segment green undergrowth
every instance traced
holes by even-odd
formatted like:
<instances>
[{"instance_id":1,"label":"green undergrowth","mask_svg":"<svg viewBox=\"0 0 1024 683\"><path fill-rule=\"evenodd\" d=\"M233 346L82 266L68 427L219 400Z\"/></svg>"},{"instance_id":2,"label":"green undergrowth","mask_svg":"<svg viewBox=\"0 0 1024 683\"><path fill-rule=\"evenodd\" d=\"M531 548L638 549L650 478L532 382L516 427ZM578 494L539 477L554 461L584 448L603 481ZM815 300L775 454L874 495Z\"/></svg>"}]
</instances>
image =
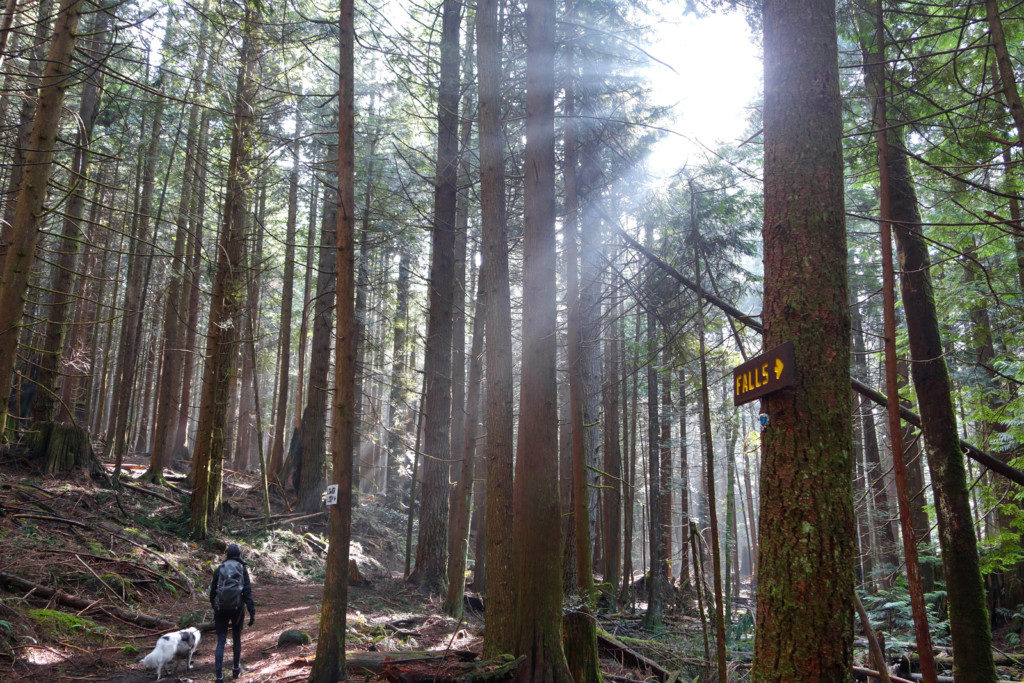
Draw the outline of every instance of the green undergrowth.
<instances>
[{"instance_id":1,"label":"green undergrowth","mask_svg":"<svg viewBox=\"0 0 1024 683\"><path fill-rule=\"evenodd\" d=\"M79 577L86 587L90 590L98 593L103 591L107 588L111 589L128 602L134 602L138 598L133 581L118 574L109 573L98 573L95 577L91 574L83 574Z\"/></svg>"},{"instance_id":2,"label":"green undergrowth","mask_svg":"<svg viewBox=\"0 0 1024 683\"><path fill-rule=\"evenodd\" d=\"M25 612L25 616L32 621L50 638L65 638L85 635L91 639L100 640L108 634L108 629L95 623L91 619L53 609L32 609Z\"/></svg>"},{"instance_id":3,"label":"green undergrowth","mask_svg":"<svg viewBox=\"0 0 1024 683\"><path fill-rule=\"evenodd\" d=\"M230 537L229 542L235 542L243 546L243 555L250 566L268 571L289 574L297 578L303 578L312 582L323 582L325 567L324 557L303 539L303 534L284 528L262 528L250 535ZM314 540L326 546L328 541L320 535L312 534Z\"/></svg>"}]
</instances>

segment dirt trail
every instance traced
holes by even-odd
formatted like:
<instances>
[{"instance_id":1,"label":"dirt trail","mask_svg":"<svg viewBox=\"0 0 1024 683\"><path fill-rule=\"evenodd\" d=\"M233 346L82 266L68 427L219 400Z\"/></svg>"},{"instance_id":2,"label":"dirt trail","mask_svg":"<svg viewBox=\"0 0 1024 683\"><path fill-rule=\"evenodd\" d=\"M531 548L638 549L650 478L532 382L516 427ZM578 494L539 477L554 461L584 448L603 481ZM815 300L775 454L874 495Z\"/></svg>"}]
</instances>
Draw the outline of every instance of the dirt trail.
<instances>
[{"instance_id":1,"label":"dirt trail","mask_svg":"<svg viewBox=\"0 0 1024 683\"><path fill-rule=\"evenodd\" d=\"M309 583L254 585L254 593L258 604L255 625L243 628L242 643L243 674L238 680L245 683L252 682L299 680L308 674L308 667L291 667L294 660L312 656L316 644L277 649L277 638L286 629L303 629L315 637L323 586ZM71 658L21 670L15 681L107 681L119 683L147 683L156 679L155 671L145 669L139 664L128 664L116 650L100 648L92 652L83 650ZM193 670L187 671L183 662L164 671L163 681L209 681L214 679L214 651L217 639L213 632L204 633L197 653L193 660ZM137 647L145 654L150 651L158 636L154 636L136 639ZM231 665L230 635L225 651L225 676L230 681Z\"/></svg>"}]
</instances>

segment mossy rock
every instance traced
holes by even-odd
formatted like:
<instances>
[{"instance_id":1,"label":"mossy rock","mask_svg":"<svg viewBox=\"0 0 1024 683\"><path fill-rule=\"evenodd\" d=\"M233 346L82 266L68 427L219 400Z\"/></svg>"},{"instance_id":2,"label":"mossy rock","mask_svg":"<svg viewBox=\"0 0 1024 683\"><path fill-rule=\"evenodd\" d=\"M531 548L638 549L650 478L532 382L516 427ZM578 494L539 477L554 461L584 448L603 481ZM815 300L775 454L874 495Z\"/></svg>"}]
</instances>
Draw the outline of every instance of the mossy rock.
<instances>
[{"instance_id":1,"label":"mossy rock","mask_svg":"<svg viewBox=\"0 0 1024 683\"><path fill-rule=\"evenodd\" d=\"M52 638L61 637L67 637L84 634L92 638L99 639L106 635L108 629L98 625L90 619L57 610L45 609L35 609L25 612L26 617L35 622L45 634Z\"/></svg>"},{"instance_id":2,"label":"mossy rock","mask_svg":"<svg viewBox=\"0 0 1024 683\"><path fill-rule=\"evenodd\" d=\"M294 629L289 629L282 632L279 636L277 646L282 647L308 645L312 642L310 634L304 630Z\"/></svg>"}]
</instances>

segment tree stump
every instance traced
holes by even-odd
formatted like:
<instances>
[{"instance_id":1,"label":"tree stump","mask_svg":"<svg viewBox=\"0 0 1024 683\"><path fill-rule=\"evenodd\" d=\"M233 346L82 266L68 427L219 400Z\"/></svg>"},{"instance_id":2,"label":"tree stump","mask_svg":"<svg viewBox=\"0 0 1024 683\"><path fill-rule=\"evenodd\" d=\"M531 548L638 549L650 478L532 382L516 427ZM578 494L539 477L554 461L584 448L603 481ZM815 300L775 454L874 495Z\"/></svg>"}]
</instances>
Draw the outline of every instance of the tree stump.
<instances>
[{"instance_id":1,"label":"tree stump","mask_svg":"<svg viewBox=\"0 0 1024 683\"><path fill-rule=\"evenodd\" d=\"M53 422L45 422L26 434L26 443L33 458L41 462L41 469L46 474L84 470L92 474L101 471L101 465L92 449L91 440L88 430L81 427Z\"/></svg>"}]
</instances>

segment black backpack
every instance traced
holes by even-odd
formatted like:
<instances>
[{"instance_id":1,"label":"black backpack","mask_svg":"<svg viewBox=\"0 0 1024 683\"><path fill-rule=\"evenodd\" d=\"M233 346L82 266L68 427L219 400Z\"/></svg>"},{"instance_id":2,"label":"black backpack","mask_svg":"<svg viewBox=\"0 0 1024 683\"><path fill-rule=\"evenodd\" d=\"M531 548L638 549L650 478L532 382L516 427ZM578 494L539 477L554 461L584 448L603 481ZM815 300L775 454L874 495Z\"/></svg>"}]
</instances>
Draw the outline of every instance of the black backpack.
<instances>
[{"instance_id":1,"label":"black backpack","mask_svg":"<svg viewBox=\"0 0 1024 683\"><path fill-rule=\"evenodd\" d=\"M220 575L215 600L215 609L219 612L237 612L242 606L242 595L244 580L244 569L242 563L234 559L228 559L219 568Z\"/></svg>"}]
</instances>

